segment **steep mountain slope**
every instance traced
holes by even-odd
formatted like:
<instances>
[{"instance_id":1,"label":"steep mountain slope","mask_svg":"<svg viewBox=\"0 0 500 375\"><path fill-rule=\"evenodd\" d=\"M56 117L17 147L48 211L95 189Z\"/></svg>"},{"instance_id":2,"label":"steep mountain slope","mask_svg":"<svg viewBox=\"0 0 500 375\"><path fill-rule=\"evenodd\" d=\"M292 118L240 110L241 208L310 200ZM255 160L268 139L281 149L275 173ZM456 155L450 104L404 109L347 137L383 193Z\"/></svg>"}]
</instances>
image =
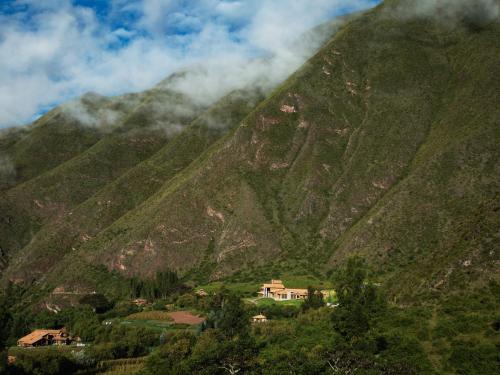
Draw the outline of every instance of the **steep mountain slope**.
<instances>
[{"instance_id":1,"label":"steep mountain slope","mask_svg":"<svg viewBox=\"0 0 500 375\"><path fill-rule=\"evenodd\" d=\"M2 176L0 189L5 190L34 177L57 166L61 163L70 159L99 141L100 136L98 131L92 128L75 126L68 121L63 121L56 115L52 116L48 115L27 129L19 128L8 131L1 137L0 150L2 157L12 165L11 176L6 175ZM54 145L54 139L59 141Z\"/></svg>"},{"instance_id":2,"label":"steep mountain slope","mask_svg":"<svg viewBox=\"0 0 500 375\"><path fill-rule=\"evenodd\" d=\"M140 94L132 94L110 99L91 94L86 95L77 101L66 104L50 112L25 130L8 132L6 139L18 136L17 142L5 142L6 146L2 151L17 170L23 171L26 162L31 166L15 183L13 187L4 191L0 197L0 246L3 254L12 254L26 245L43 224L52 220L61 221L71 208L83 202L108 183L114 180L141 161L150 156L168 141L170 129L177 129L188 125L202 110L183 95L165 89L153 89ZM144 112L149 115L149 122L145 122ZM129 124L135 120L137 126L133 127ZM44 152L45 147L52 151ZM39 169L38 164L45 164Z\"/></svg>"},{"instance_id":3,"label":"steep mountain slope","mask_svg":"<svg viewBox=\"0 0 500 375\"><path fill-rule=\"evenodd\" d=\"M241 277L258 277L259 272L320 268L325 271L351 254L360 253L368 257L397 295L434 292L434 288L447 289L460 288L475 279L480 285L497 276L494 271L498 255L494 250L495 197L498 192L495 175L498 170L497 131L499 89L497 60L499 28L495 22L476 30L460 24L442 25L429 19L404 19L394 16L388 8L389 4L348 23L323 49L244 120L241 125L174 178L136 209L129 212L82 246L71 263L83 258L90 264L104 264L123 273L149 275L168 266L199 279L216 279L242 270ZM460 273L460 283L446 283L455 271ZM456 228L462 228L462 233L455 235ZM390 280L406 280L396 284Z\"/></svg>"},{"instance_id":4,"label":"steep mountain slope","mask_svg":"<svg viewBox=\"0 0 500 375\"><path fill-rule=\"evenodd\" d=\"M110 182L86 200L62 215L60 219L51 221L41 228L28 245L16 257L10 268L23 271L23 281L43 276L51 266L67 253L74 251L77 247L86 242L121 216L141 203L160 188L164 183L194 160L204 150L224 134L227 129L227 121L236 124L250 111L261 96L257 91L247 90L233 92L216 103L178 134L173 134L167 143L153 155Z\"/></svg>"},{"instance_id":5,"label":"steep mountain slope","mask_svg":"<svg viewBox=\"0 0 500 375\"><path fill-rule=\"evenodd\" d=\"M496 26L467 34L463 30L439 36L447 39L446 58L450 67L447 79L444 83L439 107L425 140L409 165L406 173L362 219L337 242L338 247L333 255L333 260L341 260L346 254L359 253L369 258L387 273L400 269L389 281L399 293L431 293L443 289L463 290L475 287L483 288L491 278L498 278L498 221L499 195L498 174L500 165L498 151L500 110L499 105L500 79L498 38L500 29Z\"/></svg>"},{"instance_id":6,"label":"steep mountain slope","mask_svg":"<svg viewBox=\"0 0 500 375\"><path fill-rule=\"evenodd\" d=\"M124 118L121 126L67 163L7 191L2 203L11 217L24 223L34 215L33 223L12 231L0 231L14 257L4 275L13 280L42 282L49 290L58 287L89 287L111 292L90 270L115 271L114 275L148 277L165 268L175 269L187 279L206 281L232 276L241 279L258 279L288 271L325 274L348 257L358 253L366 257L396 299L402 302L486 285L498 277L498 154L499 82L500 27L497 21L458 16L445 24L436 18L401 15L397 9L404 1L390 1L365 14L350 20L313 58L255 108L231 99L215 106L223 119L229 107L238 109L229 124L240 124L226 134L196 121L175 137L129 138L139 127L155 128L149 115L156 106L154 97L159 94L166 108L182 98L155 93L145 96L140 105ZM55 207L54 211L32 210L34 198L44 207Z\"/></svg>"}]
</instances>

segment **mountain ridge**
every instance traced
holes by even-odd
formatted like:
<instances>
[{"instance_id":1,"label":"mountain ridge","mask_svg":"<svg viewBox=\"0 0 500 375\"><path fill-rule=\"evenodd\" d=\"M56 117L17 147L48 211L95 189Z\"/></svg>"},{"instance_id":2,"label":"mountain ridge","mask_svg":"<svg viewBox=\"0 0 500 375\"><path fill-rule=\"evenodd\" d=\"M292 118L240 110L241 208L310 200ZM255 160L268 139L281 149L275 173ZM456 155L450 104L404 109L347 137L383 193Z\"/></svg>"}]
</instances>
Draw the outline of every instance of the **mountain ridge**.
<instances>
[{"instance_id":1,"label":"mountain ridge","mask_svg":"<svg viewBox=\"0 0 500 375\"><path fill-rule=\"evenodd\" d=\"M402 19L391 15L390 9L401 2L387 2L348 21L307 63L263 100L261 93L248 104L248 95L228 104L236 109L227 132L191 123L204 110L199 107L178 136L157 132L154 119L146 115L155 111L147 100L123 120L125 124L90 147L104 146L87 162L96 185L76 191L83 167L67 162L6 192L2 210L26 225L13 231L11 224L1 224L2 247L15 257L3 274L4 279L35 281L56 288L67 284L100 286L84 275L88 267L104 267L125 277L136 275L150 277L162 269L173 269L199 283L231 277L251 279L292 270L323 275L353 254L363 254L395 297L404 301L453 292L464 287L480 286L498 278L494 248L495 190L495 147L498 89L495 60L499 53L495 40L500 31L497 22L489 22L476 31L459 23L451 27L432 19ZM161 167L153 160L161 150L173 158L194 139L197 146L178 166ZM453 225L461 225L465 233L486 224L485 244L454 240ZM66 199L47 177L59 170L62 177L78 171L66 185L72 187ZM130 142L128 131L138 135L137 154L126 163L132 143L119 143L120 136ZM107 203L124 191L132 203L119 208ZM34 202L55 207L53 212L32 216ZM149 190L139 185L158 174L162 176ZM56 195L63 202L71 202L57 218ZM443 204L444 192L463 191ZM459 176L452 173L458 170L471 186L460 187ZM134 132L143 127L152 129L154 136ZM38 196L44 179L48 180L47 193ZM465 101L470 112L463 115L461 105ZM116 167L118 161L125 163L121 174ZM476 212L477 219L468 220L468 212ZM106 167L96 163L104 160L113 161ZM469 201L461 208L457 206L461 198ZM156 168L171 168L169 172L155 172ZM483 248L472 260L476 246ZM228 110L223 109L219 117L221 122ZM159 98L162 103L179 99ZM73 209L78 219L68 218ZM483 159L483 166L470 161ZM102 285L103 292L114 292ZM463 153L471 160L459 159ZM155 139L148 147L147 138Z\"/></svg>"}]
</instances>

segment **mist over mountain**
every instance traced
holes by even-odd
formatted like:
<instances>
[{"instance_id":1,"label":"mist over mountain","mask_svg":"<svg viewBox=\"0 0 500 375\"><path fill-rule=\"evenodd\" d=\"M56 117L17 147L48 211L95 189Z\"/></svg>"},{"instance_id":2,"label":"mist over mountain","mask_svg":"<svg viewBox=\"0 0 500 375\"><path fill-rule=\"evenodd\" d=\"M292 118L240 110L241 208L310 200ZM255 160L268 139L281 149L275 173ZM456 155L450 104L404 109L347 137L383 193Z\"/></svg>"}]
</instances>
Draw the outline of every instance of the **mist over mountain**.
<instances>
[{"instance_id":1,"label":"mist over mountain","mask_svg":"<svg viewBox=\"0 0 500 375\"><path fill-rule=\"evenodd\" d=\"M118 95L128 92L139 92L150 88L169 75L186 69L192 72L176 83L184 94L195 95L195 100L210 104L233 89L258 80L272 85L282 81L302 64L324 40L325 35L312 33L307 43L295 43L300 35L336 16L349 12L365 9L375 4L378 0L318 0L312 8L306 0L298 0L294 2L199 0L191 2L146 0L85 2L68 0L39 1L33 0L9 0L0 6L0 128L28 123L56 105L79 97L87 92L95 92L101 95Z\"/></svg>"}]
</instances>

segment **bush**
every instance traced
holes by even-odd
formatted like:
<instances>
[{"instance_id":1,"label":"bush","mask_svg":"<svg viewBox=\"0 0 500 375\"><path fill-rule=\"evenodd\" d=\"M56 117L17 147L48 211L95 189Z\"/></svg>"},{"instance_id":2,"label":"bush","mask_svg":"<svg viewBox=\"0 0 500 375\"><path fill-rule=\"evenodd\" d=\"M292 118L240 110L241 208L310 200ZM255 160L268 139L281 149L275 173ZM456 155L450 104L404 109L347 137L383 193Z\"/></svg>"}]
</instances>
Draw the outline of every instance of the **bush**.
<instances>
[{"instance_id":1,"label":"bush","mask_svg":"<svg viewBox=\"0 0 500 375\"><path fill-rule=\"evenodd\" d=\"M13 373L19 373L29 375L61 375L70 374L82 368L69 354L61 352L60 350L53 350L50 348L45 349L39 349L31 351L24 351L17 354L15 364L11 369Z\"/></svg>"},{"instance_id":2,"label":"bush","mask_svg":"<svg viewBox=\"0 0 500 375\"><path fill-rule=\"evenodd\" d=\"M85 305L91 306L96 313L103 313L111 309L113 305L104 295L97 293L91 294L86 295L80 299L79 303Z\"/></svg>"},{"instance_id":3,"label":"bush","mask_svg":"<svg viewBox=\"0 0 500 375\"><path fill-rule=\"evenodd\" d=\"M448 362L457 374L482 374L480 375L498 374L498 365L500 358L498 348L491 344L484 344L471 341L456 341L452 343L451 354Z\"/></svg>"}]
</instances>

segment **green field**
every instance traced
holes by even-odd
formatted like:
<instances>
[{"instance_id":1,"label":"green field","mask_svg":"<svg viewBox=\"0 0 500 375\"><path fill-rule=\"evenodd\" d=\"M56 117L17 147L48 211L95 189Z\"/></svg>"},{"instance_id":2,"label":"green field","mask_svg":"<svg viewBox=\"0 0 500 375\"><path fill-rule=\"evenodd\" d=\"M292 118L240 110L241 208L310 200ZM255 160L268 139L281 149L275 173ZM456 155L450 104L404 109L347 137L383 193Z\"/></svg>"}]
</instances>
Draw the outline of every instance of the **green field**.
<instances>
[{"instance_id":1,"label":"green field","mask_svg":"<svg viewBox=\"0 0 500 375\"><path fill-rule=\"evenodd\" d=\"M190 326L182 324L174 324L166 321L150 320L136 320L132 321L128 320L125 320L120 323L129 327L143 328L150 329L158 331L163 331L167 330L171 331L176 330L196 330L197 326Z\"/></svg>"},{"instance_id":2,"label":"green field","mask_svg":"<svg viewBox=\"0 0 500 375\"><path fill-rule=\"evenodd\" d=\"M233 282L229 283L219 282L214 282L202 285L196 288L197 290L202 289L209 293L218 292L223 287L233 292L239 293L248 297L252 296L256 296L261 287L262 284L270 282L270 280L262 280L262 282ZM332 283L327 280L321 280L309 275L285 275L279 278L287 288L306 288L310 286L319 289L332 289Z\"/></svg>"},{"instance_id":3,"label":"green field","mask_svg":"<svg viewBox=\"0 0 500 375\"><path fill-rule=\"evenodd\" d=\"M151 329L158 330L172 329L176 326L175 325L167 321L151 320L122 320L121 324L132 327L138 327Z\"/></svg>"},{"instance_id":4,"label":"green field","mask_svg":"<svg viewBox=\"0 0 500 375\"><path fill-rule=\"evenodd\" d=\"M136 374L144 368L144 364L135 364L127 365L129 364L125 364L123 365L119 365L110 369L103 373L101 374L104 375L131 375Z\"/></svg>"},{"instance_id":5,"label":"green field","mask_svg":"<svg viewBox=\"0 0 500 375\"><path fill-rule=\"evenodd\" d=\"M172 320L168 312L164 311L143 311L141 312L132 314L126 317L126 320L131 321L162 321L171 322Z\"/></svg>"},{"instance_id":6,"label":"green field","mask_svg":"<svg viewBox=\"0 0 500 375\"><path fill-rule=\"evenodd\" d=\"M74 351L80 351L85 349L85 347L78 347L74 345L54 346L48 346L28 348L23 348L15 346L8 348L8 355L16 356L22 353L27 353L38 352L36 353L45 352L55 352L68 354Z\"/></svg>"},{"instance_id":7,"label":"green field","mask_svg":"<svg viewBox=\"0 0 500 375\"><path fill-rule=\"evenodd\" d=\"M303 301L304 300L293 300L275 301L274 299L270 298L248 298L244 301L250 304L253 304L259 307L264 307L276 305L285 306L298 306L302 305Z\"/></svg>"},{"instance_id":8,"label":"green field","mask_svg":"<svg viewBox=\"0 0 500 375\"><path fill-rule=\"evenodd\" d=\"M219 291L223 287L233 292L239 293L245 295L256 295L259 289L261 284L252 282L246 283L232 283L214 282L209 284L201 285L195 289L202 289L209 293L215 293Z\"/></svg>"},{"instance_id":9,"label":"green field","mask_svg":"<svg viewBox=\"0 0 500 375\"><path fill-rule=\"evenodd\" d=\"M114 360L104 361L99 364L99 368L104 369L100 373L103 375L129 375L137 373L144 368L145 357L140 357L138 358L120 359Z\"/></svg>"}]
</instances>

